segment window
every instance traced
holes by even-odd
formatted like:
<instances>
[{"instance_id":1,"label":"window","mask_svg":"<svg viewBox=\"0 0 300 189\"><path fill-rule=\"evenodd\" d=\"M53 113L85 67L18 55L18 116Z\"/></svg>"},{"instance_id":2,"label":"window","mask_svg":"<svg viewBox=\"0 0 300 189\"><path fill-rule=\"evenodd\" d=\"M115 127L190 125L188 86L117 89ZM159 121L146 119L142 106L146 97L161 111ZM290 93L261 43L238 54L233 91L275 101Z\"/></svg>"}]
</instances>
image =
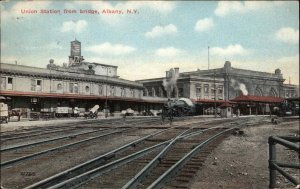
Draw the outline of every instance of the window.
<instances>
[{"instance_id":1,"label":"window","mask_svg":"<svg viewBox=\"0 0 300 189\"><path fill-rule=\"evenodd\" d=\"M103 85L99 85L98 88L99 86L99 95L103 95Z\"/></svg>"},{"instance_id":2,"label":"window","mask_svg":"<svg viewBox=\"0 0 300 189\"><path fill-rule=\"evenodd\" d=\"M218 86L218 94L222 94L223 92L223 86Z\"/></svg>"},{"instance_id":3,"label":"window","mask_svg":"<svg viewBox=\"0 0 300 189\"><path fill-rule=\"evenodd\" d=\"M202 90L201 86L196 86L196 95L198 98L202 96L201 95Z\"/></svg>"},{"instance_id":4,"label":"window","mask_svg":"<svg viewBox=\"0 0 300 189\"><path fill-rule=\"evenodd\" d=\"M111 85L110 89L109 93L110 91L109 95L111 96L115 96L115 88L116 87L112 86Z\"/></svg>"},{"instance_id":5,"label":"window","mask_svg":"<svg viewBox=\"0 0 300 189\"><path fill-rule=\"evenodd\" d=\"M143 96L148 96L148 89L144 88L146 89L143 89Z\"/></svg>"},{"instance_id":6,"label":"window","mask_svg":"<svg viewBox=\"0 0 300 189\"><path fill-rule=\"evenodd\" d=\"M125 95L125 90L122 86L121 88L121 96L124 97Z\"/></svg>"},{"instance_id":7,"label":"window","mask_svg":"<svg viewBox=\"0 0 300 189\"><path fill-rule=\"evenodd\" d=\"M42 80L36 80L36 91L41 91L42 87Z\"/></svg>"},{"instance_id":8,"label":"window","mask_svg":"<svg viewBox=\"0 0 300 189\"><path fill-rule=\"evenodd\" d=\"M0 88L2 90L6 89L6 77L1 77L0 84L1 85Z\"/></svg>"},{"instance_id":9,"label":"window","mask_svg":"<svg viewBox=\"0 0 300 189\"><path fill-rule=\"evenodd\" d=\"M178 88L178 97L183 97L183 88Z\"/></svg>"},{"instance_id":10,"label":"window","mask_svg":"<svg viewBox=\"0 0 300 189\"><path fill-rule=\"evenodd\" d=\"M156 96L156 91L154 87L152 87L152 96Z\"/></svg>"},{"instance_id":11,"label":"window","mask_svg":"<svg viewBox=\"0 0 300 189\"><path fill-rule=\"evenodd\" d=\"M163 90L160 86L159 89L159 97L163 97Z\"/></svg>"},{"instance_id":12,"label":"window","mask_svg":"<svg viewBox=\"0 0 300 189\"><path fill-rule=\"evenodd\" d=\"M12 84L13 82L13 78L8 77L8 84Z\"/></svg>"},{"instance_id":13,"label":"window","mask_svg":"<svg viewBox=\"0 0 300 189\"><path fill-rule=\"evenodd\" d=\"M90 87L88 86L85 87L85 92L88 93L90 92Z\"/></svg>"},{"instance_id":14,"label":"window","mask_svg":"<svg viewBox=\"0 0 300 189\"><path fill-rule=\"evenodd\" d=\"M211 89L211 95L214 95L215 93L215 88L213 86Z\"/></svg>"},{"instance_id":15,"label":"window","mask_svg":"<svg viewBox=\"0 0 300 189\"><path fill-rule=\"evenodd\" d=\"M78 93L78 83L69 83L69 92L72 93Z\"/></svg>"},{"instance_id":16,"label":"window","mask_svg":"<svg viewBox=\"0 0 300 189\"><path fill-rule=\"evenodd\" d=\"M204 91L205 93L209 93L209 85L205 84L207 85L204 85Z\"/></svg>"},{"instance_id":17,"label":"window","mask_svg":"<svg viewBox=\"0 0 300 189\"><path fill-rule=\"evenodd\" d=\"M41 91L42 89L42 80L38 79L31 79L31 91Z\"/></svg>"},{"instance_id":18,"label":"window","mask_svg":"<svg viewBox=\"0 0 300 189\"><path fill-rule=\"evenodd\" d=\"M12 90L13 88L13 78L9 77L7 79L7 90Z\"/></svg>"},{"instance_id":19,"label":"window","mask_svg":"<svg viewBox=\"0 0 300 189\"><path fill-rule=\"evenodd\" d=\"M63 84L59 83L57 85L57 91L61 91L62 89L62 85Z\"/></svg>"},{"instance_id":20,"label":"window","mask_svg":"<svg viewBox=\"0 0 300 189\"><path fill-rule=\"evenodd\" d=\"M135 97L135 90L134 89L130 89L130 97Z\"/></svg>"},{"instance_id":21,"label":"window","mask_svg":"<svg viewBox=\"0 0 300 189\"><path fill-rule=\"evenodd\" d=\"M150 89L146 90L148 91L148 96L153 96L153 92L152 94L153 90L152 89L148 90Z\"/></svg>"}]
</instances>

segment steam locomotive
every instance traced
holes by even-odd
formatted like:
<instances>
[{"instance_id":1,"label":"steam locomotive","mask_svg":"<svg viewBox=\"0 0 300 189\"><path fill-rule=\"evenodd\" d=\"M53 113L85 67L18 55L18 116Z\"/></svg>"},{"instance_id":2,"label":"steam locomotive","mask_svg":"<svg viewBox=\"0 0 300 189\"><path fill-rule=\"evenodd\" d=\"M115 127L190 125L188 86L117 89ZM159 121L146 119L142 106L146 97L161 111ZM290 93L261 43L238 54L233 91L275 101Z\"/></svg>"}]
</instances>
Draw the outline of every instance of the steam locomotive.
<instances>
[{"instance_id":1,"label":"steam locomotive","mask_svg":"<svg viewBox=\"0 0 300 189\"><path fill-rule=\"evenodd\" d=\"M286 98L279 106L278 116L299 116L300 114L299 102L300 102L299 98L295 97L296 98Z\"/></svg>"},{"instance_id":2,"label":"steam locomotive","mask_svg":"<svg viewBox=\"0 0 300 189\"><path fill-rule=\"evenodd\" d=\"M169 117L169 119L172 119L174 117L180 117L184 116L191 115L195 114L196 110L194 103L189 99L185 98L182 98L178 99L169 99L168 102L165 103L162 109L162 114L163 120L165 117Z\"/></svg>"}]
</instances>

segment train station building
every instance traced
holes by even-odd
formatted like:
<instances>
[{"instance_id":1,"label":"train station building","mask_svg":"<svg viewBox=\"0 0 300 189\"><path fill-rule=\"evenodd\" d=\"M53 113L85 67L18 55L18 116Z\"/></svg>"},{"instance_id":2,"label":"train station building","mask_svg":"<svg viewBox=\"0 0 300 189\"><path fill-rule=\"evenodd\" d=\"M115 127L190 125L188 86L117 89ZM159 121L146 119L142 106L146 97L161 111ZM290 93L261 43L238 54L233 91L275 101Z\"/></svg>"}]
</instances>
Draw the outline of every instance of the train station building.
<instances>
[{"instance_id":1,"label":"train station building","mask_svg":"<svg viewBox=\"0 0 300 189\"><path fill-rule=\"evenodd\" d=\"M166 77L160 78L140 80L144 87L144 95L173 98L178 98L182 97L191 99L195 103L201 105L201 109L198 109L198 114L214 114L215 107L218 107L228 101L233 104L240 104L240 106L235 105L235 114L238 107L246 106L250 107L250 115L251 113L251 107L256 110L252 112L263 114L266 110L266 106L275 107L286 98L299 97L299 86L290 84L284 84L285 80L280 69L275 69L273 73L248 70L235 68L231 66L231 62L226 61L223 68L204 70L199 70L179 73L179 68L174 68L166 72ZM246 98L242 96L250 96L257 100L241 100ZM249 114L249 107L241 113Z\"/></svg>"},{"instance_id":2,"label":"train station building","mask_svg":"<svg viewBox=\"0 0 300 189\"><path fill-rule=\"evenodd\" d=\"M216 106L219 106L228 101L234 101L234 99L242 95L282 98L295 97L299 97L299 86L288 84L284 84L285 79L278 68L272 73L263 72L234 68L229 61L225 62L224 67L215 69L193 71L180 73L179 68L173 68L166 72L165 77L132 81L121 78L117 75L118 66L85 61L81 53L81 43L77 40L71 41L71 51L68 64L61 66L56 65L53 59L50 59L49 63L46 68L41 68L19 65L3 63L0 64L1 79L0 94L12 100L8 103L11 109L17 109L21 110L23 117L29 116L31 112L55 112L55 109L62 106L72 108L78 107L81 112L84 112L95 105L99 105L102 112L105 107L112 113L118 114L123 110L130 108L139 113L153 109L161 109L162 104L169 98L189 98L195 103L202 106L197 111L198 114L212 114Z\"/></svg>"},{"instance_id":3,"label":"train station building","mask_svg":"<svg viewBox=\"0 0 300 189\"><path fill-rule=\"evenodd\" d=\"M77 40L71 42L71 52L68 65L60 66L56 65L51 58L46 68L39 68L20 65L1 63L1 90L0 95L7 97L12 100L8 103L11 109L17 109L21 110L23 117L29 116L31 112L54 112L57 107L69 107L70 109L78 107L81 112L84 112L95 105L100 105L100 112L106 107L112 113L118 113L123 110L130 108L137 112L141 112L150 109L154 109L162 103L162 99L147 97L143 97L143 85L140 83L120 78L117 74L118 67L116 66L92 62L86 62L81 54L81 43Z\"/></svg>"}]
</instances>

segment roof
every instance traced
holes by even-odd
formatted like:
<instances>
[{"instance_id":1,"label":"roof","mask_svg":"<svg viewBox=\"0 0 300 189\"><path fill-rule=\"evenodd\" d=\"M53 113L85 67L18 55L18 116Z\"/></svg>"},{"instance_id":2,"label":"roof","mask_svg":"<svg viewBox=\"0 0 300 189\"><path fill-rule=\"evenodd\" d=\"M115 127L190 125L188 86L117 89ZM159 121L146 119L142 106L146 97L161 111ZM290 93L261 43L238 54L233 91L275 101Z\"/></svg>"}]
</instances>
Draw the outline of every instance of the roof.
<instances>
[{"instance_id":1,"label":"roof","mask_svg":"<svg viewBox=\"0 0 300 189\"><path fill-rule=\"evenodd\" d=\"M225 102L224 103L219 106L221 107L232 107L232 105L227 101Z\"/></svg>"},{"instance_id":2,"label":"roof","mask_svg":"<svg viewBox=\"0 0 300 189\"><path fill-rule=\"evenodd\" d=\"M228 102L224 100L220 100L206 99L193 99L193 102L196 103L216 103L214 102L219 103L223 103Z\"/></svg>"},{"instance_id":3,"label":"roof","mask_svg":"<svg viewBox=\"0 0 300 189\"><path fill-rule=\"evenodd\" d=\"M17 65L4 63L0 63L0 72L3 73L10 73L24 75L34 75L34 76L51 78L66 79L66 78L71 80L75 79L76 80L87 80L95 82L104 82L111 83L119 85L124 85L133 86L139 88L143 88L143 84L133 81L120 78L112 77L108 77L101 75L90 75L82 73L76 73L64 71L55 70L43 68L34 67L21 65Z\"/></svg>"},{"instance_id":4,"label":"roof","mask_svg":"<svg viewBox=\"0 0 300 189\"><path fill-rule=\"evenodd\" d=\"M280 97L266 96L258 96L250 95L244 96L246 95L241 95L239 96L232 100L232 101L239 102L257 102L274 103L279 103L283 101L284 99Z\"/></svg>"}]
</instances>

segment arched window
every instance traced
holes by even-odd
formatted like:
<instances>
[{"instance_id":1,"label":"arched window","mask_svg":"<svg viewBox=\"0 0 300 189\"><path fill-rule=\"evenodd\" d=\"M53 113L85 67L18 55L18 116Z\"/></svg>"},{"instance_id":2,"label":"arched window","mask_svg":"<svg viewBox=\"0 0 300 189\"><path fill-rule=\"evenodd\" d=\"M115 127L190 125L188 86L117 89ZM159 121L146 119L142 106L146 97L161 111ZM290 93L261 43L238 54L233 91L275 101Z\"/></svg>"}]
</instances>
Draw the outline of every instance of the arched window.
<instances>
[{"instance_id":1,"label":"arched window","mask_svg":"<svg viewBox=\"0 0 300 189\"><path fill-rule=\"evenodd\" d=\"M88 86L87 87L86 85L85 90L87 93L90 91L90 87Z\"/></svg>"},{"instance_id":2,"label":"arched window","mask_svg":"<svg viewBox=\"0 0 300 189\"><path fill-rule=\"evenodd\" d=\"M62 89L62 85L63 84L59 83L57 85L57 91L61 91Z\"/></svg>"},{"instance_id":3,"label":"arched window","mask_svg":"<svg viewBox=\"0 0 300 189\"><path fill-rule=\"evenodd\" d=\"M103 85L100 84L99 87L99 95L103 95Z\"/></svg>"},{"instance_id":4,"label":"arched window","mask_svg":"<svg viewBox=\"0 0 300 189\"><path fill-rule=\"evenodd\" d=\"M162 87L159 87L159 97L163 97L163 91Z\"/></svg>"},{"instance_id":5,"label":"arched window","mask_svg":"<svg viewBox=\"0 0 300 189\"><path fill-rule=\"evenodd\" d=\"M122 97L126 96L125 93L125 88L122 87L121 90L121 95Z\"/></svg>"},{"instance_id":6,"label":"arched window","mask_svg":"<svg viewBox=\"0 0 300 189\"><path fill-rule=\"evenodd\" d=\"M115 87L114 86L110 86L110 94L109 92L110 96L115 96Z\"/></svg>"},{"instance_id":7,"label":"arched window","mask_svg":"<svg viewBox=\"0 0 300 189\"><path fill-rule=\"evenodd\" d=\"M148 96L148 90L149 89L145 88L143 90L143 96Z\"/></svg>"},{"instance_id":8,"label":"arched window","mask_svg":"<svg viewBox=\"0 0 300 189\"><path fill-rule=\"evenodd\" d=\"M152 87L152 96L156 96L156 91L154 87Z\"/></svg>"},{"instance_id":9,"label":"arched window","mask_svg":"<svg viewBox=\"0 0 300 189\"><path fill-rule=\"evenodd\" d=\"M275 89L273 88L272 87L269 93L269 96L278 97L278 95Z\"/></svg>"},{"instance_id":10,"label":"arched window","mask_svg":"<svg viewBox=\"0 0 300 189\"><path fill-rule=\"evenodd\" d=\"M255 94L253 95L259 96L263 96L263 92L262 91L258 86L255 90Z\"/></svg>"}]
</instances>

